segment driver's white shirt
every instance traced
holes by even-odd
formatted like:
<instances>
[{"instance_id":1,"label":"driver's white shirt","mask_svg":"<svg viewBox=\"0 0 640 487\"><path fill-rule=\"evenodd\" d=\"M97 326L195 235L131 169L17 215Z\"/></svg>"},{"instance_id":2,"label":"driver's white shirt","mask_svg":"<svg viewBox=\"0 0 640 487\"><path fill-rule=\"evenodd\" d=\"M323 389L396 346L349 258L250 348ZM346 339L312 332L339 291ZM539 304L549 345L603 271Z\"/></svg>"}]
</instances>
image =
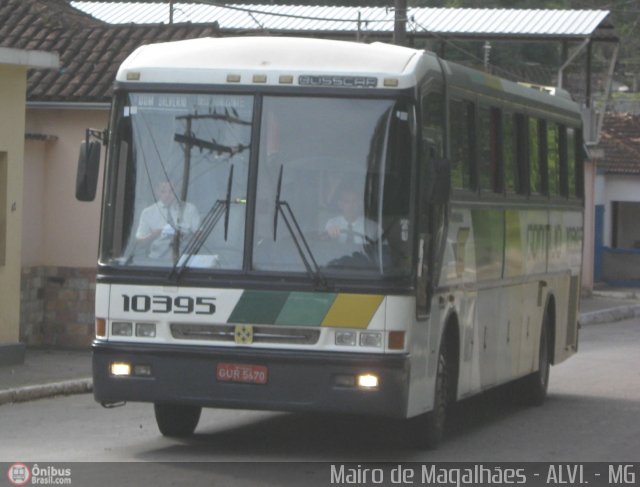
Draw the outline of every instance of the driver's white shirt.
<instances>
[{"instance_id":1,"label":"driver's white shirt","mask_svg":"<svg viewBox=\"0 0 640 487\"><path fill-rule=\"evenodd\" d=\"M340 230L340 234L337 238L340 242L347 243L350 238L350 232L353 232L352 237L353 237L352 242L358 244L362 244L366 243L363 235L367 235L365 231L365 220L363 217L359 217L350 224L343 215L340 215L329 219L325 226L325 231L329 231L330 228L337 228Z\"/></svg>"},{"instance_id":2,"label":"driver's white shirt","mask_svg":"<svg viewBox=\"0 0 640 487\"><path fill-rule=\"evenodd\" d=\"M144 238L154 231L164 229L168 225L173 231L162 234L151 243L149 250L149 257L156 258L163 256L170 250L173 239L173 235L176 230L184 234L194 233L200 225L200 217L198 211L194 205L190 203L181 203L175 202L168 206L161 202L157 202L142 211L136 235L138 239Z\"/></svg>"}]
</instances>

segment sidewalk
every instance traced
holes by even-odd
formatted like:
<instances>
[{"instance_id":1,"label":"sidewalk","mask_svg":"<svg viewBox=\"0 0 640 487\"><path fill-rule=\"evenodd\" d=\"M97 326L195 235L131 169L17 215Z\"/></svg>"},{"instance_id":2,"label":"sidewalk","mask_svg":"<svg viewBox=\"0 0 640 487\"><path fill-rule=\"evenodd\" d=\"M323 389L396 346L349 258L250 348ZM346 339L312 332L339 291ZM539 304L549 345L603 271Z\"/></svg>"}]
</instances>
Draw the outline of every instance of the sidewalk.
<instances>
[{"instance_id":1,"label":"sidewalk","mask_svg":"<svg viewBox=\"0 0 640 487\"><path fill-rule=\"evenodd\" d=\"M0 366L0 405L8 403L21 402L59 395L86 393L92 392L91 367L91 350L71 351L67 350L28 348L24 365ZM640 315L640 289L618 290L595 290L592 296L581 300L580 324L586 326L631 318Z\"/></svg>"},{"instance_id":2,"label":"sidewalk","mask_svg":"<svg viewBox=\"0 0 640 487\"><path fill-rule=\"evenodd\" d=\"M74 351L50 349L28 348L24 364L0 366L0 405L13 402L21 402L64 394L84 393L92 391L91 366L91 350L81 351Z\"/></svg>"}]
</instances>

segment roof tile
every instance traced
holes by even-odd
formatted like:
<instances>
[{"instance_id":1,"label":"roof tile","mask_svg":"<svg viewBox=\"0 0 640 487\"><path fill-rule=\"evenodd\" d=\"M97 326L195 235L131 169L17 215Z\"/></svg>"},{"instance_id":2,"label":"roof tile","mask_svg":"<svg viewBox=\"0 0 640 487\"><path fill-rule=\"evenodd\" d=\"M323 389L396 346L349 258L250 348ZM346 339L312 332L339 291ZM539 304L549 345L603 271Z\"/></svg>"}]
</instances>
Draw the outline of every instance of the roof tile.
<instances>
[{"instance_id":1,"label":"roof tile","mask_svg":"<svg viewBox=\"0 0 640 487\"><path fill-rule=\"evenodd\" d=\"M618 113L608 112L605 117L598 149L602 149L604 155L596 161L598 169L608 174L640 175L640 116L628 113Z\"/></svg>"},{"instance_id":2,"label":"roof tile","mask_svg":"<svg viewBox=\"0 0 640 487\"><path fill-rule=\"evenodd\" d=\"M1 0L0 5L0 46L25 49L57 52L60 57L60 67L56 70L29 70L27 82L27 97L29 101L98 102L108 103L111 96L112 84L119 65L134 50L141 45L161 41L194 38L203 35L218 35L217 24L196 25L192 24L110 25L72 8L66 0Z\"/></svg>"}]
</instances>

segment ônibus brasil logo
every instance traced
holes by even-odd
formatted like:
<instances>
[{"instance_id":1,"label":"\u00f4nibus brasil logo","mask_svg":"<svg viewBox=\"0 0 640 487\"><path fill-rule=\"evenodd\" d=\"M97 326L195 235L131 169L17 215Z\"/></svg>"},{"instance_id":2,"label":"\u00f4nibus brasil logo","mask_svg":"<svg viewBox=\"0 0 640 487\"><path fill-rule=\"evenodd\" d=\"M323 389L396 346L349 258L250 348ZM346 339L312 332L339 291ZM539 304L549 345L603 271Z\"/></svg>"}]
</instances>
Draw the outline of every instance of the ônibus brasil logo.
<instances>
[{"instance_id":1,"label":"\u00f4nibus brasil logo","mask_svg":"<svg viewBox=\"0 0 640 487\"><path fill-rule=\"evenodd\" d=\"M14 485L21 486L27 484L31 477L31 473L29 467L21 463L17 463L10 466L8 472L8 478L10 482Z\"/></svg>"}]
</instances>

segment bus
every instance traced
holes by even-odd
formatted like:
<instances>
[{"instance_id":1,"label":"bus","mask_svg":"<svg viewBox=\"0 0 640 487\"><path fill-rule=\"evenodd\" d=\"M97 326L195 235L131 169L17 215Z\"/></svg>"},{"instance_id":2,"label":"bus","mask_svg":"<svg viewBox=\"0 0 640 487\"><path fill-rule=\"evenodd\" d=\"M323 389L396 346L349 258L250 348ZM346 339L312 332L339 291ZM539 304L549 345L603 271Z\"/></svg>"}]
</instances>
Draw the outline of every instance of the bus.
<instances>
[{"instance_id":1,"label":"bus","mask_svg":"<svg viewBox=\"0 0 640 487\"><path fill-rule=\"evenodd\" d=\"M93 359L94 399L108 407L129 401L153 403L159 431L166 436L193 435L203 407L342 413L404 419L413 441L434 448L442 438L450 404L512 380L527 403L541 404L547 392L550 365L560 363L577 351L579 290L583 229L582 136L580 109L565 92L526 86L443 60L431 52L393 45L303 38L231 37L189 40L141 46L123 62L116 76L109 128L102 132L89 129L79 162L76 197L89 201L95 194L101 144L107 145L96 291L96 321Z\"/></svg>"}]
</instances>

